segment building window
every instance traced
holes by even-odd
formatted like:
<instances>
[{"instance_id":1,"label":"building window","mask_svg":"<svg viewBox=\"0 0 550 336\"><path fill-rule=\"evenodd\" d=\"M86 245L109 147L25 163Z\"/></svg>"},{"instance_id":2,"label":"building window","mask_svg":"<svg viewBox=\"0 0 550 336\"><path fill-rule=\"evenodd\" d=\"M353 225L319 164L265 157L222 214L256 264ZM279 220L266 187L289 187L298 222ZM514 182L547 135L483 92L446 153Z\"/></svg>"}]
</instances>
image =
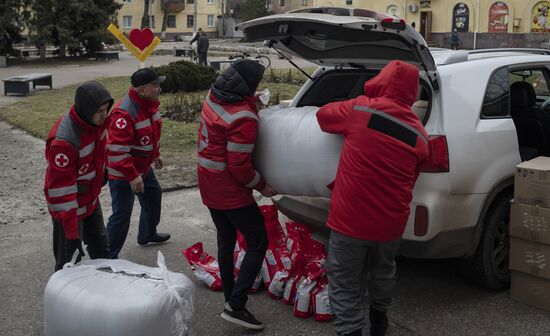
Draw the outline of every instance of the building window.
<instances>
[{"instance_id":1,"label":"building window","mask_svg":"<svg viewBox=\"0 0 550 336\"><path fill-rule=\"evenodd\" d=\"M207 0L207 4L214 4L214 0Z\"/></svg>"},{"instance_id":2,"label":"building window","mask_svg":"<svg viewBox=\"0 0 550 336\"><path fill-rule=\"evenodd\" d=\"M167 27L170 28L176 28L176 16L174 15L168 15L167 22Z\"/></svg>"},{"instance_id":3,"label":"building window","mask_svg":"<svg viewBox=\"0 0 550 336\"><path fill-rule=\"evenodd\" d=\"M307 0L301 0L301 6L307 6Z\"/></svg>"},{"instance_id":4,"label":"building window","mask_svg":"<svg viewBox=\"0 0 550 336\"><path fill-rule=\"evenodd\" d=\"M187 15L187 27L189 28L193 28L194 26L194 16L192 15Z\"/></svg>"},{"instance_id":5,"label":"building window","mask_svg":"<svg viewBox=\"0 0 550 336\"><path fill-rule=\"evenodd\" d=\"M123 28L132 28L132 16L123 16Z\"/></svg>"},{"instance_id":6,"label":"building window","mask_svg":"<svg viewBox=\"0 0 550 336\"><path fill-rule=\"evenodd\" d=\"M499 1L494 3L490 8L489 13L489 23L488 32L507 32L508 30L509 10L507 5L503 1Z\"/></svg>"},{"instance_id":7,"label":"building window","mask_svg":"<svg viewBox=\"0 0 550 336\"><path fill-rule=\"evenodd\" d=\"M350 0L346 0L346 5L352 5L352 2L354 1Z\"/></svg>"},{"instance_id":8,"label":"building window","mask_svg":"<svg viewBox=\"0 0 550 336\"><path fill-rule=\"evenodd\" d=\"M151 28L155 28L155 17L154 15L150 15L149 18L149 27Z\"/></svg>"},{"instance_id":9,"label":"building window","mask_svg":"<svg viewBox=\"0 0 550 336\"><path fill-rule=\"evenodd\" d=\"M214 27L214 15L208 15L207 18L207 25L210 27Z\"/></svg>"},{"instance_id":10,"label":"building window","mask_svg":"<svg viewBox=\"0 0 550 336\"><path fill-rule=\"evenodd\" d=\"M453 14L453 25L452 29L458 32L469 32L469 10L468 6L464 3L459 3L454 7Z\"/></svg>"},{"instance_id":11,"label":"building window","mask_svg":"<svg viewBox=\"0 0 550 336\"><path fill-rule=\"evenodd\" d=\"M194 4L194 0L187 0L187 4Z\"/></svg>"},{"instance_id":12,"label":"building window","mask_svg":"<svg viewBox=\"0 0 550 336\"><path fill-rule=\"evenodd\" d=\"M279 0L279 5L280 7L284 7L285 5L285 0Z\"/></svg>"},{"instance_id":13,"label":"building window","mask_svg":"<svg viewBox=\"0 0 550 336\"><path fill-rule=\"evenodd\" d=\"M130 3L133 1L131 0L124 0L121 2L126 3Z\"/></svg>"}]
</instances>

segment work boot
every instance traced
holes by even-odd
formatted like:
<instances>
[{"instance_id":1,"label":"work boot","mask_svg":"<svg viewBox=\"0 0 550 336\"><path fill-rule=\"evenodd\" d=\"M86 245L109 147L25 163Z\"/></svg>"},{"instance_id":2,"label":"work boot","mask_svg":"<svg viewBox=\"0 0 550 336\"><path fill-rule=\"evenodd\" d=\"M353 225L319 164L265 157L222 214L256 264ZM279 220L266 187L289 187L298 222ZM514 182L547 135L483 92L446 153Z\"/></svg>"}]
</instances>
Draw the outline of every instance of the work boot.
<instances>
[{"instance_id":1,"label":"work boot","mask_svg":"<svg viewBox=\"0 0 550 336\"><path fill-rule=\"evenodd\" d=\"M345 334L344 336L363 336L362 329L357 329L359 330L356 330L350 333Z\"/></svg>"},{"instance_id":2,"label":"work boot","mask_svg":"<svg viewBox=\"0 0 550 336\"><path fill-rule=\"evenodd\" d=\"M224 309L220 316L227 321L233 323L243 326L250 329L260 330L264 328L263 322L258 321L245 307L241 310L236 310L232 309L230 305L228 303L224 304Z\"/></svg>"},{"instance_id":3,"label":"work boot","mask_svg":"<svg viewBox=\"0 0 550 336\"><path fill-rule=\"evenodd\" d=\"M371 307L369 312L370 326L370 336L384 336L388 327L388 321L386 312L380 311L375 309Z\"/></svg>"},{"instance_id":4,"label":"work boot","mask_svg":"<svg viewBox=\"0 0 550 336\"><path fill-rule=\"evenodd\" d=\"M145 245L151 242L156 243L161 243L166 241L170 239L171 235L166 233L156 233L151 236L145 241L138 241L138 244L141 245Z\"/></svg>"}]
</instances>

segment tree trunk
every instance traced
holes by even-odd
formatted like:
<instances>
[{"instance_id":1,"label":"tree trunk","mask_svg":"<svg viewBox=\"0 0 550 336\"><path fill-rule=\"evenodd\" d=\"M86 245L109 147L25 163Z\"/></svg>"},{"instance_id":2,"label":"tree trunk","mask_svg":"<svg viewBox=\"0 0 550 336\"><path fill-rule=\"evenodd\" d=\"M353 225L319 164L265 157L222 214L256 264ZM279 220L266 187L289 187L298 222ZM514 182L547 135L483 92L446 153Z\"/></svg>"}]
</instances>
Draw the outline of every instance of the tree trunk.
<instances>
[{"instance_id":1,"label":"tree trunk","mask_svg":"<svg viewBox=\"0 0 550 336\"><path fill-rule=\"evenodd\" d=\"M65 43L61 43L59 46L59 58L61 58L62 59L66 57L66 51L67 47Z\"/></svg>"},{"instance_id":2,"label":"tree trunk","mask_svg":"<svg viewBox=\"0 0 550 336\"><path fill-rule=\"evenodd\" d=\"M46 54L46 45L43 45L39 47L39 52L40 60L41 62L45 62Z\"/></svg>"},{"instance_id":3,"label":"tree trunk","mask_svg":"<svg viewBox=\"0 0 550 336\"><path fill-rule=\"evenodd\" d=\"M169 12L170 5L172 1L168 0L164 0L164 8L162 25L161 32L161 39L164 39L166 35L167 24L167 20Z\"/></svg>"},{"instance_id":4,"label":"tree trunk","mask_svg":"<svg viewBox=\"0 0 550 336\"><path fill-rule=\"evenodd\" d=\"M149 6L150 0L144 0L144 11L141 22L141 29L148 27L149 27L150 24L149 19Z\"/></svg>"}]
</instances>

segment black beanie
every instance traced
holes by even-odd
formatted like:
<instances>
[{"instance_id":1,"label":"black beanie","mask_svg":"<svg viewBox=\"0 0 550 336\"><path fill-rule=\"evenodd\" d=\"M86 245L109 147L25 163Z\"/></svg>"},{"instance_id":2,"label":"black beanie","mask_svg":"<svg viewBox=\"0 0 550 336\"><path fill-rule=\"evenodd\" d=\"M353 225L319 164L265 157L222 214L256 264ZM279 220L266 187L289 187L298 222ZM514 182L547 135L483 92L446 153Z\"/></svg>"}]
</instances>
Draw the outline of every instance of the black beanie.
<instances>
[{"instance_id":1,"label":"black beanie","mask_svg":"<svg viewBox=\"0 0 550 336\"><path fill-rule=\"evenodd\" d=\"M101 105L107 102L109 103L108 110L112 107L114 100L104 86L98 82L94 81L89 81L79 86L76 91L75 96L75 109L80 118L89 124L94 125L92 121L94 113L97 113Z\"/></svg>"},{"instance_id":2,"label":"black beanie","mask_svg":"<svg viewBox=\"0 0 550 336\"><path fill-rule=\"evenodd\" d=\"M246 59L238 60L230 65L238 72L247 84L247 85L252 95L255 92L258 86L262 79L265 67L256 61Z\"/></svg>"}]
</instances>

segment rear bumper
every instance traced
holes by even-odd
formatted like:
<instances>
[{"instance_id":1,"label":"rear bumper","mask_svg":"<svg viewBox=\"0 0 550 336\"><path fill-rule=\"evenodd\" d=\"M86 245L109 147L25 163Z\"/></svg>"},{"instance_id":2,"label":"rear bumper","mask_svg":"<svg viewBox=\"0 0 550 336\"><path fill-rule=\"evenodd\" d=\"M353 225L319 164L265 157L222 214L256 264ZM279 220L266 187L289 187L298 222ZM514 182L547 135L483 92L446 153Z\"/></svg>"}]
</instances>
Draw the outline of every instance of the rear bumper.
<instances>
[{"instance_id":1,"label":"rear bumper","mask_svg":"<svg viewBox=\"0 0 550 336\"><path fill-rule=\"evenodd\" d=\"M437 259L446 258L463 257L467 255L471 247L471 243L475 236L475 227L470 227L440 232L428 240L420 241L415 240L403 239L401 245L399 254L406 257L415 258ZM328 234L331 230L326 226L326 222L328 215L328 211L324 208L318 207L298 200L292 197L283 196L279 199L273 201L277 208L286 216L290 219L297 222L308 225L312 230Z\"/></svg>"}]
</instances>

